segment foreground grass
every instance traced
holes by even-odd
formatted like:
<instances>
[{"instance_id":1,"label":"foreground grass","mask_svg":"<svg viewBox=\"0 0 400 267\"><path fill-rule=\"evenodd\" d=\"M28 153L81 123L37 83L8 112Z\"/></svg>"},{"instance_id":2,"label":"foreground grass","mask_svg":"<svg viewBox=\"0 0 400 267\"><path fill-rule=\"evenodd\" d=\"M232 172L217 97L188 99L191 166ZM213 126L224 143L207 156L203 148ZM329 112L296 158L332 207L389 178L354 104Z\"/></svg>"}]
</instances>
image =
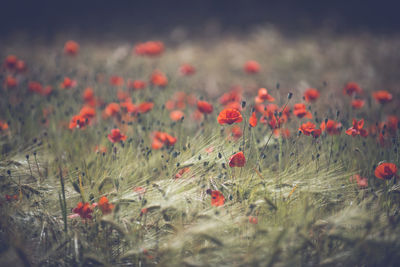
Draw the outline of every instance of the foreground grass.
<instances>
[{"instance_id":1,"label":"foreground grass","mask_svg":"<svg viewBox=\"0 0 400 267\"><path fill-rule=\"evenodd\" d=\"M399 187L395 179L387 181L376 180L373 172L378 162L387 161L398 164L398 134L389 146L380 147L373 138L322 135L319 139L296 134L300 121L294 118L288 123L292 136L288 139L270 137L271 130L260 123L255 129L247 126L252 100L258 87L267 87L280 107L287 102L287 91L295 94L289 105L300 101L303 89L312 86L319 87L323 96L310 108L314 116L313 121L319 123L326 118L338 118L346 129L351 126L351 117L365 118L369 125L384 119L385 114L398 114L395 103L380 108L370 100L365 110L351 111L341 92L342 84L350 79L360 81L367 92L382 86L392 88L398 81L391 71L395 66L399 41L395 39L378 42L367 36L348 37L321 41L310 39L288 40L271 30L259 30L246 40L222 39L210 50L203 44L184 43L167 51L161 59L145 59L128 55L129 51L126 46L83 44L79 59L64 58L59 51L61 46L37 46L12 52L25 57L29 67L29 80L40 80L57 88L64 76L73 76L78 82L78 87L67 91L57 90L49 97L26 94L26 79L19 86L21 103L9 105L10 91L3 90L5 97L0 100L2 119L10 120L10 131L1 136L0 176L3 194L19 194L19 201L3 202L1 207L1 261L22 265L128 265L199 266L208 265L247 266L298 265L395 266L399 260ZM85 129L71 131L60 126L60 122L68 121L82 106L81 93L89 85L107 102L115 101L116 89L98 79L99 74L108 77L115 74L127 77L147 78L155 67L166 72L170 81L165 89L153 87L131 94L137 102L151 99L155 104L155 108L132 123L102 119L99 108L95 123ZM246 107L243 111L243 137L237 140L226 138L232 126L220 126L215 119L221 108L215 99L235 83L245 87ZM191 92L214 103L214 112L201 122L196 122L188 117L173 123L163 105L176 91ZM113 214L103 215L96 209L93 220L67 217L79 201L97 202L104 194L115 206ZM150 133L155 130L167 132L179 138L175 146L152 151ZM250 77L241 72L241 63L250 58L256 59L265 67L259 75ZM199 69L194 77L178 77L176 70L182 61L192 61ZM229 168L227 163L230 156L240 150L244 151L247 162L244 168ZM106 136L117 125L129 138L123 143L110 144ZM220 208L211 206L207 189L220 190L227 199ZM368 189L361 189L349 178L357 172L368 178ZM55 108L46 125L42 123L42 108ZM96 145L105 146L108 150L105 154L93 152ZM174 175L186 167L191 168L179 178ZM147 189L144 195L134 191L139 187ZM4 47L4 58L14 46ZM251 218L257 218L258 224L251 223ZM379 51L370 57L370 50ZM398 91L393 91L396 100Z\"/></svg>"}]
</instances>

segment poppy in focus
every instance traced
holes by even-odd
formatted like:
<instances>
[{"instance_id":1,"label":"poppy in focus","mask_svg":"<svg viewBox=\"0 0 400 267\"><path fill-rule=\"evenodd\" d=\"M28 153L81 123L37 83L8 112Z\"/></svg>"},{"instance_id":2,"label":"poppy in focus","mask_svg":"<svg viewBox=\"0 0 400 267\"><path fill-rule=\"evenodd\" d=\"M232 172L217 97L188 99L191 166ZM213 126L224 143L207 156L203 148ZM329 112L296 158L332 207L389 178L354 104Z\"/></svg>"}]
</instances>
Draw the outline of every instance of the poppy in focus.
<instances>
[{"instance_id":1,"label":"poppy in focus","mask_svg":"<svg viewBox=\"0 0 400 267\"><path fill-rule=\"evenodd\" d=\"M243 167L245 165L246 161L244 154L242 151L239 152L231 156L229 160L229 166L232 167Z\"/></svg>"},{"instance_id":2,"label":"poppy in focus","mask_svg":"<svg viewBox=\"0 0 400 267\"><path fill-rule=\"evenodd\" d=\"M216 207L221 206L223 206L225 202L225 198L221 192L217 190L214 190L208 189L206 193L211 195L211 205Z\"/></svg>"},{"instance_id":3,"label":"poppy in focus","mask_svg":"<svg viewBox=\"0 0 400 267\"><path fill-rule=\"evenodd\" d=\"M227 108L223 110L222 110L218 116L217 121L218 119L219 124L223 125L226 124L240 123L243 119L241 114L237 109Z\"/></svg>"},{"instance_id":4,"label":"poppy in focus","mask_svg":"<svg viewBox=\"0 0 400 267\"><path fill-rule=\"evenodd\" d=\"M387 180L393 178L394 176L398 176L396 175L397 171L397 167L395 164L391 163L380 163L376 168L374 173L376 177L383 180Z\"/></svg>"},{"instance_id":5,"label":"poppy in focus","mask_svg":"<svg viewBox=\"0 0 400 267\"><path fill-rule=\"evenodd\" d=\"M363 129L362 129L364 125L364 119L362 119L358 121L355 119L353 119L353 126L347 130L346 129L346 134L353 136L353 137L357 135L361 135L363 137L367 137L368 135L368 134L367 130Z\"/></svg>"}]
</instances>

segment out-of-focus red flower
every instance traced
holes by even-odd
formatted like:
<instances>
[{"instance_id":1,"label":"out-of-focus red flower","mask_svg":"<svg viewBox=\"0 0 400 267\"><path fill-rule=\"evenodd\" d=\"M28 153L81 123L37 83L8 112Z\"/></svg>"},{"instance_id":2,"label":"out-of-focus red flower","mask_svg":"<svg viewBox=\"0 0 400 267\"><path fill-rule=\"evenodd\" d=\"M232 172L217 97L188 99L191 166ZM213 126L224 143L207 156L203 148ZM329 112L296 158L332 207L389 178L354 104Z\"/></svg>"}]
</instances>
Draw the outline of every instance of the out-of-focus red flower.
<instances>
[{"instance_id":1,"label":"out-of-focus red flower","mask_svg":"<svg viewBox=\"0 0 400 267\"><path fill-rule=\"evenodd\" d=\"M206 101L198 101L197 104L197 108L201 113L205 114L209 114L213 112L213 105L209 103Z\"/></svg>"},{"instance_id":2,"label":"out-of-focus red flower","mask_svg":"<svg viewBox=\"0 0 400 267\"><path fill-rule=\"evenodd\" d=\"M164 50L164 45L162 42L158 41L147 41L149 42L141 43L135 45L134 50L137 55L148 56L156 56L161 55Z\"/></svg>"},{"instance_id":3,"label":"out-of-focus red flower","mask_svg":"<svg viewBox=\"0 0 400 267\"><path fill-rule=\"evenodd\" d=\"M246 62L244 66L244 71L249 74L254 74L259 72L260 70L260 65L257 61L251 60L250 60Z\"/></svg>"},{"instance_id":4,"label":"out-of-focus red flower","mask_svg":"<svg viewBox=\"0 0 400 267\"><path fill-rule=\"evenodd\" d=\"M180 110L173 110L175 111L171 111L170 114L170 119L174 121L178 121L182 119L184 117L184 113Z\"/></svg>"},{"instance_id":5,"label":"out-of-focus red flower","mask_svg":"<svg viewBox=\"0 0 400 267\"><path fill-rule=\"evenodd\" d=\"M127 137L123 134L121 133L119 129L115 128L117 129L112 129L110 134L108 134L108 139L113 143L114 143L126 140Z\"/></svg>"},{"instance_id":6,"label":"out-of-focus red flower","mask_svg":"<svg viewBox=\"0 0 400 267\"><path fill-rule=\"evenodd\" d=\"M107 197L104 196L100 198L98 202L98 206L102 212L103 214L103 215L111 213L114 207L114 205L110 203Z\"/></svg>"},{"instance_id":7,"label":"out-of-focus red flower","mask_svg":"<svg viewBox=\"0 0 400 267\"><path fill-rule=\"evenodd\" d=\"M351 96L356 93L356 94L360 94L362 93L362 89L361 88L357 83L353 82L350 82L346 84L346 85L343 89L343 94Z\"/></svg>"},{"instance_id":8,"label":"out-of-focus red flower","mask_svg":"<svg viewBox=\"0 0 400 267\"><path fill-rule=\"evenodd\" d=\"M286 129L280 128L276 129L274 129L273 132L275 137L289 138L290 137L290 133L289 129L285 128Z\"/></svg>"},{"instance_id":9,"label":"out-of-focus red flower","mask_svg":"<svg viewBox=\"0 0 400 267\"><path fill-rule=\"evenodd\" d=\"M235 141L242 137L243 133L241 128L237 125L234 125L230 130L230 132L232 136Z\"/></svg>"},{"instance_id":10,"label":"out-of-focus red flower","mask_svg":"<svg viewBox=\"0 0 400 267\"><path fill-rule=\"evenodd\" d=\"M229 160L229 166L232 167L243 167L245 165L246 161L244 154L242 151L239 152L231 156Z\"/></svg>"},{"instance_id":11,"label":"out-of-focus red flower","mask_svg":"<svg viewBox=\"0 0 400 267\"><path fill-rule=\"evenodd\" d=\"M41 84L38 82L34 81L30 81L28 84L28 91L31 92L40 94L41 93L43 88Z\"/></svg>"},{"instance_id":12,"label":"out-of-focus red flower","mask_svg":"<svg viewBox=\"0 0 400 267\"><path fill-rule=\"evenodd\" d=\"M312 88L310 88L305 91L304 96L305 101L309 102L313 102L317 100L320 96L320 92L316 89Z\"/></svg>"},{"instance_id":13,"label":"out-of-focus red flower","mask_svg":"<svg viewBox=\"0 0 400 267\"><path fill-rule=\"evenodd\" d=\"M319 136L321 133L321 129L316 129L316 125L313 123L309 121L309 122L304 123L300 126L299 131L300 131L305 135L309 136L312 135L314 137L319 137Z\"/></svg>"},{"instance_id":14,"label":"out-of-focus red flower","mask_svg":"<svg viewBox=\"0 0 400 267\"><path fill-rule=\"evenodd\" d=\"M256 127L257 125L257 119L256 112L253 112L251 117L249 119L249 125L252 127Z\"/></svg>"},{"instance_id":15,"label":"out-of-focus red flower","mask_svg":"<svg viewBox=\"0 0 400 267\"><path fill-rule=\"evenodd\" d=\"M9 126L8 126L7 122L0 120L0 132L8 130Z\"/></svg>"},{"instance_id":16,"label":"out-of-focus red flower","mask_svg":"<svg viewBox=\"0 0 400 267\"><path fill-rule=\"evenodd\" d=\"M94 117L96 114L96 110L93 108L89 106L83 106L80 111L79 114L81 116L86 119L90 120L90 119L94 118Z\"/></svg>"},{"instance_id":17,"label":"out-of-focus red flower","mask_svg":"<svg viewBox=\"0 0 400 267\"><path fill-rule=\"evenodd\" d=\"M217 121L218 119L219 124L223 125L226 124L240 123L243 119L241 113L236 109L232 109L228 108L223 110L222 110L218 116Z\"/></svg>"},{"instance_id":18,"label":"out-of-focus red flower","mask_svg":"<svg viewBox=\"0 0 400 267\"><path fill-rule=\"evenodd\" d=\"M160 132L156 131L158 132L153 132L152 135L153 142L152 143L152 148L156 150L161 148L165 145L169 146L173 146L177 141L177 138L174 137L164 132Z\"/></svg>"},{"instance_id":19,"label":"out-of-focus red flower","mask_svg":"<svg viewBox=\"0 0 400 267\"><path fill-rule=\"evenodd\" d=\"M271 102L275 101L275 97L274 99L268 92L266 88L261 88L258 90L258 94L255 99L255 103L258 104L263 103L265 100Z\"/></svg>"},{"instance_id":20,"label":"out-of-focus red flower","mask_svg":"<svg viewBox=\"0 0 400 267\"><path fill-rule=\"evenodd\" d=\"M254 224L258 224L258 218L254 216L249 216L249 223Z\"/></svg>"},{"instance_id":21,"label":"out-of-focus red flower","mask_svg":"<svg viewBox=\"0 0 400 267\"><path fill-rule=\"evenodd\" d=\"M51 94L53 90L53 89L52 87L48 85L49 86L45 86L41 92L40 94L43 96L47 96Z\"/></svg>"},{"instance_id":22,"label":"out-of-focus red flower","mask_svg":"<svg viewBox=\"0 0 400 267\"><path fill-rule=\"evenodd\" d=\"M298 103L294 105L293 114L299 118L303 118L303 117L311 119L312 118L312 114L307 110L305 104L301 103Z\"/></svg>"},{"instance_id":23,"label":"out-of-focus red flower","mask_svg":"<svg viewBox=\"0 0 400 267\"><path fill-rule=\"evenodd\" d=\"M8 75L5 80L5 85L7 89L11 89L17 87L18 82L17 81L13 76L9 75Z\"/></svg>"},{"instance_id":24,"label":"out-of-focus red flower","mask_svg":"<svg viewBox=\"0 0 400 267\"><path fill-rule=\"evenodd\" d=\"M373 96L376 101L381 104L385 104L391 101L392 101L393 97L392 94L385 90L381 90L373 92Z\"/></svg>"},{"instance_id":25,"label":"out-of-focus red flower","mask_svg":"<svg viewBox=\"0 0 400 267\"><path fill-rule=\"evenodd\" d=\"M137 106L131 102L131 99L127 99L125 102L120 103L120 107L128 113L133 114L131 113L136 113L138 110Z\"/></svg>"},{"instance_id":26,"label":"out-of-focus red flower","mask_svg":"<svg viewBox=\"0 0 400 267\"><path fill-rule=\"evenodd\" d=\"M18 73L22 73L26 71L27 69L27 67L25 61L21 60L18 60L16 64L16 69Z\"/></svg>"},{"instance_id":27,"label":"out-of-focus red flower","mask_svg":"<svg viewBox=\"0 0 400 267\"><path fill-rule=\"evenodd\" d=\"M221 96L219 100L220 104L225 105L232 102L240 102L242 97L240 91L242 90L238 87L234 87L230 92L225 93Z\"/></svg>"},{"instance_id":28,"label":"out-of-focus red flower","mask_svg":"<svg viewBox=\"0 0 400 267\"><path fill-rule=\"evenodd\" d=\"M64 53L68 55L73 56L77 55L79 51L79 44L77 42L70 40L71 41L67 41L64 46Z\"/></svg>"},{"instance_id":29,"label":"out-of-focus red flower","mask_svg":"<svg viewBox=\"0 0 400 267\"><path fill-rule=\"evenodd\" d=\"M133 80L135 81L128 80L128 81L127 85L129 89L138 90L142 90L146 88L146 82L145 82L141 80Z\"/></svg>"},{"instance_id":30,"label":"out-of-focus red flower","mask_svg":"<svg viewBox=\"0 0 400 267\"><path fill-rule=\"evenodd\" d=\"M362 176L358 174L356 174L352 176L350 179L351 182L356 181L359 188L367 188L368 186L368 178L364 177L360 177Z\"/></svg>"},{"instance_id":31,"label":"out-of-focus red flower","mask_svg":"<svg viewBox=\"0 0 400 267\"><path fill-rule=\"evenodd\" d=\"M107 147L103 146L96 145L94 149L94 152L97 153L106 153L107 151Z\"/></svg>"},{"instance_id":32,"label":"out-of-focus red flower","mask_svg":"<svg viewBox=\"0 0 400 267\"><path fill-rule=\"evenodd\" d=\"M14 70L16 67L18 59L15 55L8 55L5 60L4 63L4 67L5 65L6 69L10 70Z\"/></svg>"},{"instance_id":33,"label":"out-of-focus red flower","mask_svg":"<svg viewBox=\"0 0 400 267\"><path fill-rule=\"evenodd\" d=\"M362 108L365 104L365 100L359 99L353 99L351 103L353 109L358 109Z\"/></svg>"},{"instance_id":34,"label":"out-of-focus red flower","mask_svg":"<svg viewBox=\"0 0 400 267\"><path fill-rule=\"evenodd\" d=\"M153 109L154 105L154 103L152 102L143 102L138 105L137 110L140 113L146 113Z\"/></svg>"},{"instance_id":35,"label":"out-of-focus red flower","mask_svg":"<svg viewBox=\"0 0 400 267\"><path fill-rule=\"evenodd\" d=\"M120 105L117 103L109 103L106 107L104 111L105 116L107 117L111 117L117 115L120 111Z\"/></svg>"},{"instance_id":36,"label":"out-of-focus red flower","mask_svg":"<svg viewBox=\"0 0 400 267\"><path fill-rule=\"evenodd\" d=\"M380 179L387 180L392 178L395 176L397 176L397 167L395 164L391 163L382 163L378 165L375 170L375 176Z\"/></svg>"},{"instance_id":37,"label":"out-of-focus red flower","mask_svg":"<svg viewBox=\"0 0 400 267\"><path fill-rule=\"evenodd\" d=\"M326 124L325 121L321 123L320 128L324 131L325 131L330 135L336 135L340 134L341 128L342 128L342 124L334 121L332 120L327 120Z\"/></svg>"},{"instance_id":38,"label":"out-of-focus red flower","mask_svg":"<svg viewBox=\"0 0 400 267\"><path fill-rule=\"evenodd\" d=\"M394 115L391 115L387 117L387 121L386 124L389 132L393 135L395 135L399 126L399 121L398 117Z\"/></svg>"},{"instance_id":39,"label":"out-of-focus red flower","mask_svg":"<svg viewBox=\"0 0 400 267\"><path fill-rule=\"evenodd\" d=\"M353 137L357 135L361 135L363 137L367 137L368 135L368 134L367 130L363 129L362 130L364 123L364 119L362 119L358 121L355 119L353 119L353 126L347 130L346 129L346 134L353 136Z\"/></svg>"},{"instance_id":40,"label":"out-of-focus red flower","mask_svg":"<svg viewBox=\"0 0 400 267\"><path fill-rule=\"evenodd\" d=\"M190 168L188 167L187 167L180 169L178 172L177 174L176 172L175 179L178 179L182 177L183 175L184 174L190 171Z\"/></svg>"},{"instance_id":41,"label":"out-of-focus red flower","mask_svg":"<svg viewBox=\"0 0 400 267\"><path fill-rule=\"evenodd\" d=\"M225 198L221 192L217 190L210 190L209 188L208 192L210 193L211 197L211 205L216 207L221 206L223 206L225 202Z\"/></svg>"},{"instance_id":42,"label":"out-of-focus red flower","mask_svg":"<svg viewBox=\"0 0 400 267\"><path fill-rule=\"evenodd\" d=\"M74 116L73 116L69 124L69 129L82 128L87 125L88 120L82 116L80 115L76 115Z\"/></svg>"},{"instance_id":43,"label":"out-of-focus red flower","mask_svg":"<svg viewBox=\"0 0 400 267\"><path fill-rule=\"evenodd\" d=\"M153 72L150 79L152 84L156 86L163 87L164 87L168 84L168 80L165 74L160 71L157 70Z\"/></svg>"},{"instance_id":44,"label":"out-of-focus red flower","mask_svg":"<svg viewBox=\"0 0 400 267\"><path fill-rule=\"evenodd\" d=\"M192 65L188 64L182 64L179 69L180 73L183 75L187 76L195 74L196 70Z\"/></svg>"},{"instance_id":45,"label":"out-of-focus red flower","mask_svg":"<svg viewBox=\"0 0 400 267\"><path fill-rule=\"evenodd\" d=\"M72 80L71 78L67 77L65 77L63 82L60 85L61 88L64 89L69 89L75 87L77 84L76 80Z\"/></svg>"},{"instance_id":46,"label":"out-of-focus red flower","mask_svg":"<svg viewBox=\"0 0 400 267\"><path fill-rule=\"evenodd\" d=\"M77 214L83 219L92 219L92 216L93 210L92 206L88 203L79 202L76 207L72 210L72 212Z\"/></svg>"},{"instance_id":47,"label":"out-of-focus red flower","mask_svg":"<svg viewBox=\"0 0 400 267\"><path fill-rule=\"evenodd\" d=\"M110 77L110 84L114 86L120 87L124 85L124 81L123 77L115 75Z\"/></svg>"}]
</instances>

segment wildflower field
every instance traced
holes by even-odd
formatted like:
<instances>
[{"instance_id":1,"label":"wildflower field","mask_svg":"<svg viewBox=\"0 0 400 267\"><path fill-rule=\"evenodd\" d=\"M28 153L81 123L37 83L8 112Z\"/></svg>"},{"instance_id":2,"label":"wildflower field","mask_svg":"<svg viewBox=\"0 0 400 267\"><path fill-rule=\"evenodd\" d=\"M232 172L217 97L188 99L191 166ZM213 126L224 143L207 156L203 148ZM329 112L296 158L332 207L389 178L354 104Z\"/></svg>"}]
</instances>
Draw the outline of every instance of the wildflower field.
<instances>
[{"instance_id":1,"label":"wildflower field","mask_svg":"<svg viewBox=\"0 0 400 267\"><path fill-rule=\"evenodd\" d=\"M2 266L352 266L398 266L400 259L400 186L398 182L399 151L400 37L378 37L367 34L337 35L321 32L319 36L284 36L272 28L262 27L239 37L234 35L216 37L211 39L182 38L177 34L149 40L95 42L83 36L71 39L58 37L49 42L40 39L30 40L21 36L0 43L0 185L0 262Z\"/></svg>"}]
</instances>

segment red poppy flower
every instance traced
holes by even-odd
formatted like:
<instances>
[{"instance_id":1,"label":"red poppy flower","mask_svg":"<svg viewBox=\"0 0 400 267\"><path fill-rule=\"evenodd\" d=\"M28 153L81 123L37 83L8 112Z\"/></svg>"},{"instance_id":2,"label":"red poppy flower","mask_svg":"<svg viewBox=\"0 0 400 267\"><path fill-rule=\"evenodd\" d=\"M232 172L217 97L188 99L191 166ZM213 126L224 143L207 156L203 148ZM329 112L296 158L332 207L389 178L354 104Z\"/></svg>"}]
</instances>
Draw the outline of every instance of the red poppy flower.
<instances>
[{"instance_id":1,"label":"red poppy flower","mask_svg":"<svg viewBox=\"0 0 400 267\"><path fill-rule=\"evenodd\" d=\"M313 88L310 88L306 90L304 94L305 100L308 102L313 102L319 98L320 94L318 90Z\"/></svg>"},{"instance_id":2,"label":"red poppy flower","mask_svg":"<svg viewBox=\"0 0 400 267\"><path fill-rule=\"evenodd\" d=\"M290 136L290 131L288 129L278 128L280 129L275 129L273 130L274 136L278 138L280 135L283 138L289 138Z\"/></svg>"},{"instance_id":3,"label":"red poppy flower","mask_svg":"<svg viewBox=\"0 0 400 267\"><path fill-rule=\"evenodd\" d=\"M303 123L299 129L303 134L308 136L311 135L314 137L319 137L319 136L321 133L321 129L317 129L314 127L317 127L313 123L309 121L310 122Z\"/></svg>"},{"instance_id":4,"label":"red poppy flower","mask_svg":"<svg viewBox=\"0 0 400 267\"><path fill-rule=\"evenodd\" d=\"M325 131L330 135L336 135L340 134L341 129L342 125L341 123L336 122L332 120L328 120L325 124L325 121L321 123L320 128L324 131Z\"/></svg>"},{"instance_id":5,"label":"red poppy flower","mask_svg":"<svg viewBox=\"0 0 400 267\"><path fill-rule=\"evenodd\" d=\"M168 80L165 74L157 70L153 72L150 79L152 84L156 86L163 87L164 87L168 84Z\"/></svg>"},{"instance_id":6,"label":"red poppy flower","mask_svg":"<svg viewBox=\"0 0 400 267\"><path fill-rule=\"evenodd\" d=\"M5 86L9 89L15 88L16 87L18 83L16 79L13 76L9 75L8 75L5 80Z\"/></svg>"},{"instance_id":7,"label":"red poppy flower","mask_svg":"<svg viewBox=\"0 0 400 267\"><path fill-rule=\"evenodd\" d=\"M212 190L211 193L211 205L216 207L221 206L223 206L225 202L225 198L221 192L217 190Z\"/></svg>"},{"instance_id":8,"label":"red poppy flower","mask_svg":"<svg viewBox=\"0 0 400 267\"><path fill-rule=\"evenodd\" d=\"M235 88L230 91L231 92L225 93L221 96L219 100L220 104L225 105L226 105L231 102L240 102L242 97L241 98L240 88L236 87Z\"/></svg>"},{"instance_id":9,"label":"red poppy flower","mask_svg":"<svg viewBox=\"0 0 400 267\"><path fill-rule=\"evenodd\" d=\"M77 55L79 51L79 44L77 42L70 40L71 41L67 41L64 46L64 53L68 55L73 56Z\"/></svg>"},{"instance_id":10,"label":"red poppy flower","mask_svg":"<svg viewBox=\"0 0 400 267\"><path fill-rule=\"evenodd\" d=\"M365 101L361 99L353 99L351 103L351 104L354 110L355 109L359 109L363 107L365 103Z\"/></svg>"},{"instance_id":11,"label":"red poppy flower","mask_svg":"<svg viewBox=\"0 0 400 267\"><path fill-rule=\"evenodd\" d=\"M83 219L92 219L92 216L93 210L90 204L89 203L85 203L79 202L76 207L72 210L72 212L77 214Z\"/></svg>"},{"instance_id":12,"label":"red poppy flower","mask_svg":"<svg viewBox=\"0 0 400 267\"><path fill-rule=\"evenodd\" d=\"M106 107L104 111L105 115L107 116L105 117L109 117L117 115L120 111L120 105L117 103L109 103Z\"/></svg>"},{"instance_id":13,"label":"red poppy flower","mask_svg":"<svg viewBox=\"0 0 400 267\"><path fill-rule=\"evenodd\" d=\"M350 180L351 182L355 180L356 181L359 188L367 188L368 186L368 178L362 177L360 176L362 175L356 174L354 176L350 177Z\"/></svg>"},{"instance_id":14,"label":"red poppy flower","mask_svg":"<svg viewBox=\"0 0 400 267\"><path fill-rule=\"evenodd\" d=\"M22 60L18 60L16 64L16 68L17 72L22 73L26 71L27 69L26 63Z\"/></svg>"},{"instance_id":15,"label":"red poppy flower","mask_svg":"<svg viewBox=\"0 0 400 267\"><path fill-rule=\"evenodd\" d=\"M242 151L239 152L231 156L229 160L229 166L232 167L243 167L245 165L246 161L244 154Z\"/></svg>"},{"instance_id":16,"label":"red poppy flower","mask_svg":"<svg viewBox=\"0 0 400 267\"><path fill-rule=\"evenodd\" d=\"M7 69L10 70L14 70L17 64L18 59L17 58L15 55L8 55L5 60L4 64Z\"/></svg>"},{"instance_id":17,"label":"red poppy flower","mask_svg":"<svg viewBox=\"0 0 400 267\"><path fill-rule=\"evenodd\" d=\"M180 169L176 175L175 174L175 179L181 178L182 177L184 173L189 172L190 168L189 167L185 167L185 168Z\"/></svg>"},{"instance_id":18,"label":"red poppy flower","mask_svg":"<svg viewBox=\"0 0 400 267\"><path fill-rule=\"evenodd\" d=\"M260 64L257 62L253 60L249 60L251 61L247 61L244 66L244 71L249 74L254 74L259 72L260 70Z\"/></svg>"},{"instance_id":19,"label":"red poppy flower","mask_svg":"<svg viewBox=\"0 0 400 267\"><path fill-rule=\"evenodd\" d=\"M78 114L84 118L89 120L93 118L96 114L96 110L93 108L89 106L83 106Z\"/></svg>"},{"instance_id":20,"label":"red poppy flower","mask_svg":"<svg viewBox=\"0 0 400 267\"><path fill-rule=\"evenodd\" d=\"M294 105L293 114L299 118L303 118L303 117L311 119L312 118L312 114L307 110L305 104L301 103L299 103Z\"/></svg>"},{"instance_id":21,"label":"red poppy flower","mask_svg":"<svg viewBox=\"0 0 400 267\"><path fill-rule=\"evenodd\" d=\"M205 114L209 114L213 112L213 105L205 101L198 101L197 103L197 107L200 112Z\"/></svg>"},{"instance_id":22,"label":"red poppy flower","mask_svg":"<svg viewBox=\"0 0 400 267\"><path fill-rule=\"evenodd\" d=\"M188 64L183 64L179 69L180 73L183 75L190 76L188 75L193 75L196 71L196 70L192 65Z\"/></svg>"},{"instance_id":23,"label":"red poppy flower","mask_svg":"<svg viewBox=\"0 0 400 267\"><path fill-rule=\"evenodd\" d=\"M113 143L114 143L126 140L127 137L123 134L121 133L119 129L112 129L110 134L108 134L108 139Z\"/></svg>"},{"instance_id":24,"label":"red poppy flower","mask_svg":"<svg viewBox=\"0 0 400 267\"><path fill-rule=\"evenodd\" d=\"M114 75L115 76L111 76L110 79L110 84L114 86L120 87L124 85L124 81L123 77Z\"/></svg>"},{"instance_id":25,"label":"red poppy flower","mask_svg":"<svg viewBox=\"0 0 400 267\"><path fill-rule=\"evenodd\" d=\"M69 129L82 128L87 125L87 119L80 115L77 115L73 116L69 124Z\"/></svg>"},{"instance_id":26,"label":"red poppy flower","mask_svg":"<svg viewBox=\"0 0 400 267\"><path fill-rule=\"evenodd\" d=\"M6 131L9 127L7 123L4 121L0 120L0 133L2 131Z\"/></svg>"},{"instance_id":27,"label":"red poppy flower","mask_svg":"<svg viewBox=\"0 0 400 267\"><path fill-rule=\"evenodd\" d=\"M177 138L174 137L164 132L153 132L152 135L153 142L152 143L152 148L156 150L161 148L165 145L169 146L173 146L177 141Z\"/></svg>"},{"instance_id":28,"label":"red poppy flower","mask_svg":"<svg viewBox=\"0 0 400 267\"><path fill-rule=\"evenodd\" d=\"M392 135L395 135L399 125L399 120L397 116L393 115L389 116L388 116L386 125L389 131Z\"/></svg>"},{"instance_id":29,"label":"red poppy flower","mask_svg":"<svg viewBox=\"0 0 400 267\"><path fill-rule=\"evenodd\" d=\"M44 87L40 93L42 96L47 96L51 94L53 90L54 89L50 86L45 86L47 87Z\"/></svg>"},{"instance_id":30,"label":"red poppy flower","mask_svg":"<svg viewBox=\"0 0 400 267\"><path fill-rule=\"evenodd\" d=\"M231 135L235 141L242 137L243 133L241 128L237 125L233 125L235 126L231 127L230 131Z\"/></svg>"},{"instance_id":31,"label":"red poppy flower","mask_svg":"<svg viewBox=\"0 0 400 267\"><path fill-rule=\"evenodd\" d=\"M28 91L31 92L40 94L41 93L43 89L42 85L38 82L34 81L30 81L28 84Z\"/></svg>"},{"instance_id":32,"label":"red poppy flower","mask_svg":"<svg viewBox=\"0 0 400 267\"><path fill-rule=\"evenodd\" d=\"M357 135L361 135L363 137L367 137L368 135L368 134L367 130L363 129L362 130L364 123L364 119L362 119L359 121L358 121L355 119L353 119L353 126L347 130L346 129L346 134L353 136L353 137Z\"/></svg>"},{"instance_id":33,"label":"red poppy flower","mask_svg":"<svg viewBox=\"0 0 400 267\"><path fill-rule=\"evenodd\" d=\"M135 113L139 110L138 109L136 105L132 103L130 99L129 99L124 102L120 104L120 107L124 109L126 112L131 113L129 114Z\"/></svg>"},{"instance_id":34,"label":"red poppy flower","mask_svg":"<svg viewBox=\"0 0 400 267\"><path fill-rule=\"evenodd\" d=\"M63 89L69 89L75 87L77 84L76 80L73 80L68 77L65 77L63 82L61 83L60 87Z\"/></svg>"},{"instance_id":35,"label":"red poppy flower","mask_svg":"<svg viewBox=\"0 0 400 267\"><path fill-rule=\"evenodd\" d=\"M98 206L104 215L107 214L111 213L114 206L113 204L109 203L109 199L108 201L107 197L104 196L100 198L98 202Z\"/></svg>"},{"instance_id":36,"label":"red poppy flower","mask_svg":"<svg viewBox=\"0 0 400 267\"><path fill-rule=\"evenodd\" d=\"M129 89L137 90L141 90L146 88L146 82L145 82L141 80L136 80L132 81L128 80L128 84L127 85Z\"/></svg>"},{"instance_id":37,"label":"red poppy flower","mask_svg":"<svg viewBox=\"0 0 400 267\"><path fill-rule=\"evenodd\" d=\"M254 224L258 224L258 218L254 216L249 216L249 223Z\"/></svg>"},{"instance_id":38,"label":"red poppy flower","mask_svg":"<svg viewBox=\"0 0 400 267\"><path fill-rule=\"evenodd\" d=\"M373 96L377 102L381 103L379 104L384 104L389 102L392 101L393 97L388 91L384 90L381 90L373 92Z\"/></svg>"},{"instance_id":39,"label":"red poppy flower","mask_svg":"<svg viewBox=\"0 0 400 267\"><path fill-rule=\"evenodd\" d=\"M217 121L218 119L219 124L223 125L226 124L240 123L243 119L241 113L236 109L227 108L227 109L222 110L218 116Z\"/></svg>"},{"instance_id":40,"label":"red poppy flower","mask_svg":"<svg viewBox=\"0 0 400 267\"><path fill-rule=\"evenodd\" d=\"M249 119L249 125L252 127L256 127L257 125L257 119L256 112L253 112L251 117Z\"/></svg>"},{"instance_id":41,"label":"red poppy flower","mask_svg":"<svg viewBox=\"0 0 400 267\"><path fill-rule=\"evenodd\" d=\"M139 55L146 56L157 56L161 54L164 50L164 45L162 42L158 41L148 41L148 42L137 44L134 48L135 53Z\"/></svg>"},{"instance_id":42,"label":"red poppy flower","mask_svg":"<svg viewBox=\"0 0 400 267\"><path fill-rule=\"evenodd\" d=\"M184 113L180 110L175 110L170 112L170 116L171 120L175 121L179 121L180 120L184 117Z\"/></svg>"},{"instance_id":43,"label":"red poppy flower","mask_svg":"<svg viewBox=\"0 0 400 267\"><path fill-rule=\"evenodd\" d=\"M351 96L355 93L357 94L361 94L362 93L362 89L361 88L357 83L353 82L350 82L346 84L346 85L343 89L343 94L345 94Z\"/></svg>"},{"instance_id":44,"label":"red poppy flower","mask_svg":"<svg viewBox=\"0 0 400 267\"><path fill-rule=\"evenodd\" d=\"M380 179L386 180L390 179L395 176L398 176L396 175L397 171L397 167L395 164L391 163L382 163L378 165L375 170L375 176Z\"/></svg>"},{"instance_id":45,"label":"red poppy flower","mask_svg":"<svg viewBox=\"0 0 400 267\"><path fill-rule=\"evenodd\" d=\"M140 113L146 113L153 109L154 105L154 103L152 102L143 102L138 105L137 110Z\"/></svg>"},{"instance_id":46,"label":"red poppy flower","mask_svg":"<svg viewBox=\"0 0 400 267\"><path fill-rule=\"evenodd\" d=\"M268 92L266 88L261 88L258 90L258 94L256 98L255 97L255 102L257 103L261 103L265 101L266 100L270 102L276 101L275 100Z\"/></svg>"}]
</instances>

